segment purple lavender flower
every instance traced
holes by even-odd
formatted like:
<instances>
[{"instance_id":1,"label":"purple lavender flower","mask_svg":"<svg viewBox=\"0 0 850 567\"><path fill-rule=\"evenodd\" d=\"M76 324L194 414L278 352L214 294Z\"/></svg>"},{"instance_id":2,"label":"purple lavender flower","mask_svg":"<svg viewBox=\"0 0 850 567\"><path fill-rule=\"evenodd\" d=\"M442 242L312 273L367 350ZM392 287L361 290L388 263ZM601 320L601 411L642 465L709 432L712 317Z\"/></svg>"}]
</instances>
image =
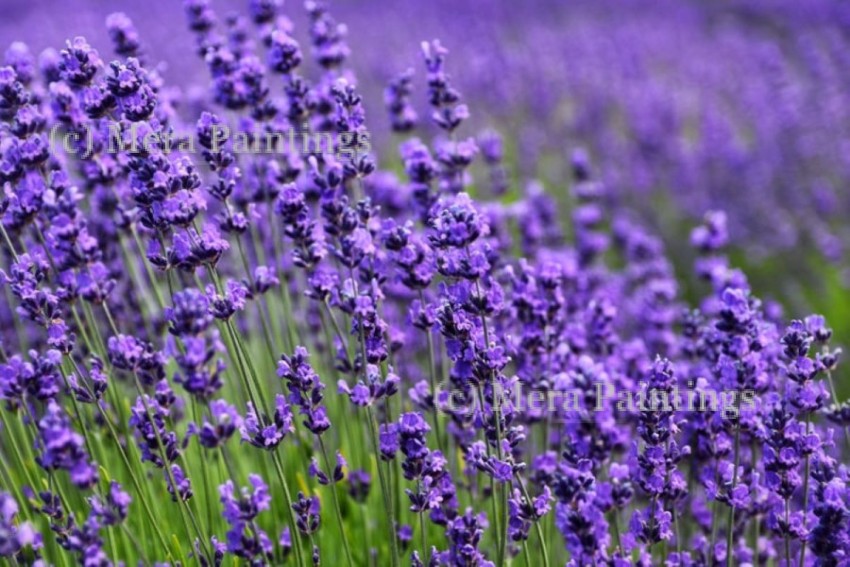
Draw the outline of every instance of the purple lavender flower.
<instances>
[{"instance_id":1,"label":"purple lavender flower","mask_svg":"<svg viewBox=\"0 0 850 567\"><path fill-rule=\"evenodd\" d=\"M359 503L363 503L367 500L371 490L372 481L372 477L370 473L363 470L358 469L356 470L350 470L347 476L349 487L348 493L354 501Z\"/></svg>"},{"instance_id":2,"label":"purple lavender flower","mask_svg":"<svg viewBox=\"0 0 850 567\"><path fill-rule=\"evenodd\" d=\"M646 510L636 512L630 524L635 537L651 546L673 536L669 528L672 516L666 507L675 507L677 501L682 499L687 489L684 477L675 464L690 453L688 446L680 449L675 438L678 428L672 398L675 379L670 361L658 358L654 363L647 385L646 395L650 401L647 410L641 412L637 431L645 445L638 458L638 468L635 481L650 499L650 507Z\"/></svg>"},{"instance_id":3,"label":"purple lavender flower","mask_svg":"<svg viewBox=\"0 0 850 567\"><path fill-rule=\"evenodd\" d=\"M125 57L138 57L141 46L139 35L131 19L125 14L121 12L116 12L108 16L106 20L106 26L108 31L116 53Z\"/></svg>"},{"instance_id":4,"label":"purple lavender flower","mask_svg":"<svg viewBox=\"0 0 850 567\"><path fill-rule=\"evenodd\" d=\"M143 341L133 336L127 335L117 335L110 338L108 342L108 353L109 361L115 368L137 374L143 383L151 384L159 381L165 377L164 358L161 353L155 350L152 344Z\"/></svg>"},{"instance_id":5,"label":"purple lavender flower","mask_svg":"<svg viewBox=\"0 0 850 567\"><path fill-rule=\"evenodd\" d=\"M170 463L174 463L180 455L180 450L176 433L167 427L168 413L168 408L163 406L159 400L145 395L145 398L139 397L131 410L129 425L134 429L136 440L140 450L143 461L151 462L158 468L162 468Z\"/></svg>"},{"instance_id":6,"label":"purple lavender flower","mask_svg":"<svg viewBox=\"0 0 850 567\"><path fill-rule=\"evenodd\" d=\"M450 78L446 73L444 68L445 56L449 53L437 39L432 42L422 42L422 51L427 71L428 95L429 102L434 109L432 118L439 127L449 132L453 131L470 115L467 106L459 103L460 95L451 84Z\"/></svg>"},{"instance_id":7,"label":"purple lavender flower","mask_svg":"<svg viewBox=\"0 0 850 567\"><path fill-rule=\"evenodd\" d=\"M31 397L37 400L46 402L55 398L59 394L61 381L60 368L61 357L58 351L52 350L40 356L35 350L29 353L30 361L26 362L21 356L15 355L5 364L0 365L0 389L5 400L11 405L25 403L26 398Z\"/></svg>"},{"instance_id":8,"label":"purple lavender flower","mask_svg":"<svg viewBox=\"0 0 850 567\"><path fill-rule=\"evenodd\" d=\"M818 519L810 532L808 543L819 565L839 564L846 556L849 544L846 529L850 515L847 504L846 491L846 480L833 459L827 456L819 456L812 464L812 478L816 484L813 492L814 500L813 514Z\"/></svg>"},{"instance_id":9,"label":"purple lavender flower","mask_svg":"<svg viewBox=\"0 0 850 567\"><path fill-rule=\"evenodd\" d=\"M450 546L448 551L442 553L440 558L443 563L454 565L472 565L478 567L491 567L495 564L487 560L485 556L478 548L484 531L488 526L486 515L482 513L476 516L470 508L464 514L460 515L449 523L446 532Z\"/></svg>"},{"instance_id":10,"label":"purple lavender flower","mask_svg":"<svg viewBox=\"0 0 850 567\"><path fill-rule=\"evenodd\" d=\"M295 70L302 62L302 56L299 44L283 30L278 29L273 32L270 37L270 45L268 53L268 64L270 69L275 72L283 74L288 74Z\"/></svg>"},{"instance_id":11,"label":"purple lavender flower","mask_svg":"<svg viewBox=\"0 0 850 567\"><path fill-rule=\"evenodd\" d=\"M59 69L63 80L76 87L80 87L88 85L98 71L102 63L97 51L90 46L83 37L77 37L72 41L68 41L66 49L61 52L61 59L59 65Z\"/></svg>"},{"instance_id":12,"label":"purple lavender flower","mask_svg":"<svg viewBox=\"0 0 850 567\"><path fill-rule=\"evenodd\" d=\"M186 501L193 497L193 492L190 478L184 472L180 465L174 463L170 465L170 475L164 472L164 476L166 481L168 491L171 496L173 501L177 502L179 500Z\"/></svg>"},{"instance_id":13,"label":"purple lavender flower","mask_svg":"<svg viewBox=\"0 0 850 567\"><path fill-rule=\"evenodd\" d=\"M517 542L527 540L529 536L529 531L533 523L538 521L550 511L552 496L549 488L545 487L540 495L530 501L524 498L519 489L515 489L513 495L508 501L509 509L509 515L508 534L512 541Z\"/></svg>"},{"instance_id":14,"label":"purple lavender flower","mask_svg":"<svg viewBox=\"0 0 850 567\"><path fill-rule=\"evenodd\" d=\"M296 515L296 524L298 529L302 534L307 535L315 533L320 527L320 503L317 496L308 497L299 491L296 501L292 504L292 508Z\"/></svg>"},{"instance_id":15,"label":"purple lavender flower","mask_svg":"<svg viewBox=\"0 0 850 567\"><path fill-rule=\"evenodd\" d=\"M252 489L244 488L237 495L232 481L228 481L219 487L220 498L223 508L222 514L229 525L230 529L227 534L227 551L250 562L269 560L272 552L272 544L266 533L257 527L255 520L259 513L270 508L271 500L267 486L260 476L253 474L248 476Z\"/></svg>"},{"instance_id":16,"label":"purple lavender flower","mask_svg":"<svg viewBox=\"0 0 850 567\"><path fill-rule=\"evenodd\" d=\"M270 451L275 449L287 434L294 431L291 408L282 395L277 395L275 401L275 412L270 420L267 416L259 415L251 403L249 403L247 413L239 429L242 440L247 442L256 447Z\"/></svg>"},{"instance_id":17,"label":"purple lavender flower","mask_svg":"<svg viewBox=\"0 0 850 567\"><path fill-rule=\"evenodd\" d=\"M304 417L304 424L306 428L316 435L321 435L331 427L326 408L322 405L324 385L310 365L308 361L309 354L305 348L298 346L292 356L283 355L278 365L278 376L285 380L290 393L289 402L299 408L300 412Z\"/></svg>"},{"instance_id":18,"label":"purple lavender flower","mask_svg":"<svg viewBox=\"0 0 850 567\"><path fill-rule=\"evenodd\" d=\"M223 445L232 437L235 432L243 427L243 420L234 406L231 405L222 399L211 401L209 406L211 420L204 419L204 422L198 433L199 439L202 445L209 449L214 449Z\"/></svg>"},{"instance_id":19,"label":"purple lavender flower","mask_svg":"<svg viewBox=\"0 0 850 567\"><path fill-rule=\"evenodd\" d=\"M308 468L308 472L311 477L315 477L321 485L326 485L342 481L345 477L343 470L347 466L347 462L340 452L338 451L336 455L336 464L333 470L326 474L320 467L318 461L313 457Z\"/></svg>"},{"instance_id":20,"label":"purple lavender flower","mask_svg":"<svg viewBox=\"0 0 850 567\"><path fill-rule=\"evenodd\" d=\"M48 404L44 416L39 420L38 425L41 453L37 459L40 466L49 471L60 469L67 471L73 484L82 489L91 488L98 480L97 466L92 462L86 448L83 436L73 430L70 421L65 413L57 403L51 400Z\"/></svg>"},{"instance_id":21,"label":"purple lavender flower","mask_svg":"<svg viewBox=\"0 0 850 567\"><path fill-rule=\"evenodd\" d=\"M386 88L384 92L384 103L390 116L391 126L394 132L407 132L413 129L416 125L418 121L418 115L410 100L412 89L413 70L409 69L395 77Z\"/></svg>"},{"instance_id":22,"label":"purple lavender flower","mask_svg":"<svg viewBox=\"0 0 850 567\"><path fill-rule=\"evenodd\" d=\"M112 481L104 500L96 496L89 499L89 503L94 514L99 517L101 522L107 526L112 526L117 525L126 520L129 512L129 507L132 501L132 497L122 489L121 485L115 481Z\"/></svg>"},{"instance_id":23,"label":"purple lavender flower","mask_svg":"<svg viewBox=\"0 0 850 567\"><path fill-rule=\"evenodd\" d=\"M30 522L20 522L16 520L19 510L18 505L9 493L3 492L0 495L0 556L14 559L22 550L29 547L36 551L42 547L42 540L41 536Z\"/></svg>"}]
</instances>

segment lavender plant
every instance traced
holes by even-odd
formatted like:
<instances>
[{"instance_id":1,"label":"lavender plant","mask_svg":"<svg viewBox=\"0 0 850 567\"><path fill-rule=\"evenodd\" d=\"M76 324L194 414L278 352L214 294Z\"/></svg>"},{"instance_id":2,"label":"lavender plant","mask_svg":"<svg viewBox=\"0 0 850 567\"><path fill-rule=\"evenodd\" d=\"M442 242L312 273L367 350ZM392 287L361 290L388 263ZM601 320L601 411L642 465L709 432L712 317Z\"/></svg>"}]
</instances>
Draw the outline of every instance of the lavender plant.
<instances>
[{"instance_id":1,"label":"lavender plant","mask_svg":"<svg viewBox=\"0 0 850 567\"><path fill-rule=\"evenodd\" d=\"M726 213L713 211L692 232L693 276L702 280L699 301L689 302L661 238L616 201L617 190L581 150L567 164L575 206L567 216L541 183L513 177L498 133L467 131L476 104L462 95L463 62L437 40L422 43L419 71L399 69L384 92L385 114L367 114L345 27L322 2L304 3L305 34L279 0L251 0L238 14L219 17L208 0L184 0L187 27L209 76L190 93L169 87L128 15L115 13L105 22L113 54L101 53L80 36L36 59L21 42L9 49L0 70L0 269L4 300L0 308L0 557L12 564L41 565L447 565L846 565L850 556L847 410L833 381L841 359L824 316L786 321L778 305L762 300L729 255ZM371 145L372 133L394 131L393 145ZM416 106L416 92L426 93L428 108Z\"/></svg>"}]
</instances>

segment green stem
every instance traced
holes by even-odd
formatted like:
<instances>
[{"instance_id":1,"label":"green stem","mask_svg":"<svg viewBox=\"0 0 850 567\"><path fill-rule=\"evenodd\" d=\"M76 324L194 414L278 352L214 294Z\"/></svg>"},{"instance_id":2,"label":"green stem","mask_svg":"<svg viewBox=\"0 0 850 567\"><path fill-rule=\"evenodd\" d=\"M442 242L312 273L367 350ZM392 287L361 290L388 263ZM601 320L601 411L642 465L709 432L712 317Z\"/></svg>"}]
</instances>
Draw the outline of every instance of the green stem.
<instances>
[{"instance_id":1,"label":"green stem","mask_svg":"<svg viewBox=\"0 0 850 567\"><path fill-rule=\"evenodd\" d=\"M839 400L831 371L827 371L828 385L829 383L830 390L834 404L839 404ZM845 444L848 451L848 455L850 455L850 431L847 426L842 426L842 428L844 435Z\"/></svg>"},{"instance_id":2,"label":"green stem","mask_svg":"<svg viewBox=\"0 0 850 567\"><path fill-rule=\"evenodd\" d=\"M179 495L179 489L174 477L167 457L163 449L163 445L159 431L148 403L146 395L136 372L132 372L134 383L140 399L142 402L148 420L155 434L157 445L160 451L164 470L173 490L173 495L178 504L183 522L184 528L189 539L190 547L193 550L192 539L192 531L189 525L187 518L190 513L188 509L188 503ZM196 524L195 527L200 545L208 560L212 557L207 549L206 542ZM186 473L188 479L188 470Z\"/></svg>"},{"instance_id":3,"label":"green stem","mask_svg":"<svg viewBox=\"0 0 850 567\"><path fill-rule=\"evenodd\" d=\"M292 500L291 493L283 469L276 451L272 451L271 453L277 474L283 489L285 500L285 504L287 508L287 516L290 526L294 548L296 553L296 558L299 565L306 565L302 553L301 545L295 517L295 513L292 507Z\"/></svg>"},{"instance_id":4,"label":"green stem","mask_svg":"<svg viewBox=\"0 0 850 567\"><path fill-rule=\"evenodd\" d=\"M500 566L504 565L506 553L507 535L507 521L508 495L506 486L501 486L501 517L497 519L497 525L499 533L499 550L497 555ZM501 428L501 419L498 408L493 407L493 417L496 429L497 442L496 451L498 459L503 460L502 451L502 442L503 436ZM482 313L480 316L486 349L490 347L490 338L486 316ZM495 372L491 372L490 384L495 396L495 383L496 379ZM475 283L476 296L481 297L482 295L480 283L476 278ZM485 408L482 403L481 411L483 415ZM467 256L469 252L467 248ZM495 499L495 492L493 496Z\"/></svg>"},{"instance_id":5,"label":"green stem","mask_svg":"<svg viewBox=\"0 0 850 567\"><path fill-rule=\"evenodd\" d=\"M256 304L267 349L273 364L277 361L270 331L270 327L266 320L264 309L258 300ZM254 276L252 272L240 238L236 237L238 251L246 276L252 287L255 287ZM216 269L211 267L211 270ZM215 279L218 280L217 276Z\"/></svg>"},{"instance_id":6,"label":"green stem","mask_svg":"<svg viewBox=\"0 0 850 567\"><path fill-rule=\"evenodd\" d=\"M733 563L734 526L735 522L735 506L731 499L731 495L734 491L736 487L738 479L738 472L740 456L740 423L738 423L735 430L733 475L732 484L730 490L730 499L729 524L728 526L726 558L727 567L731 567Z\"/></svg>"},{"instance_id":7,"label":"green stem","mask_svg":"<svg viewBox=\"0 0 850 567\"><path fill-rule=\"evenodd\" d=\"M442 454L446 455L441 429L439 414L436 403L437 388L433 336L430 328L425 329L428 351L428 359L430 387L432 395L435 396L433 411L434 432L437 440L438 447ZM423 310L425 305L424 293L420 289L419 295Z\"/></svg>"},{"instance_id":8,"label":"green stem","mask_svg":"<svg viewBox=\"0 0 850 567\"><path fill-rule=\"evenodd\" d=\"M791 564L790 537L788 530L785 530L784 542L786 561L785 565L790 566ZM786 497L785 502L785 525L790 527L790 497Z\"/></svg>"},{"instance_id":9,"label":"green stem","mask_svg":"<svg viewBox=\"0 0 850 567\"><path fill-rule=\"evenodd\" d=\"M502 558L500 554L503 549L501 542L504 537L500 528L500 523L499 504L496 497L495 481L492 476L488 475L490 490L490 497L494 521L496 529L494 530L498 564L501 564ZM477 388L478 402L482 412L484 411L485 401L482 386L479 384ZM485 441L485 446L488 458L492 455L490 444Z\"/></svg>"},{"instance_id":10,"label":"green stem","mask_svg":"<svg viewBox=\"0 0 850 567\"><path fill-rule=\"evenodd\" d=\"M807 528L807 517L809 497L810 460L810 453L805 456L803 492L803 506L802 510L803 514L803 531L805 532ZM799 559L799 567L804 567L807 547L807 538L804 537L801 542L801 547ZM809 413L806 418L806 434L808 435L810 428L811 418L811 414Z\"/></svg>"},{"instance_id":11,"label":"green stem","mask_svg":"<svg viewBox=\"0 0 850 567\"><path fill-rule=\"evenodd\" d=\"M549 558L547 546L540 522L540 517L533 522L541 547L541 551L543 558L543 563L544 567L550 567ZM532 504L532 500L521 476L519 473L515 473L515 477L520 487L521 493L530 506Z\"/></svg>"},{"instance_id":12,"label":"green stem","mask_svg":"<svg viewBox=\"0 0 850 567\"><path fill-rule=\"evenodd\" d=\"M618 551L621 557L623 556L623 551L621 541L621 536L619 526L618 511L615 507L612 511L612 518L611 523L613 527L615 542Z\"/></svg>"},{"instance_id":13,"label":"green stem","mask_svg":"<svg viewBox=\"0 0 850 567\"><path fill-rule=\"evenodd\" d=\"M336 484L333 478L333 470L323 439L321 435L317 435L319 443L326 469L331 480L329 484L333 504L343 545L344 551L349 567L353 567L354 565L347 536L345 530L345 526L343 521L337 493L336 492Z\"/></svg>"},{"instance_id":14,"label":"green stem","mask_svg":"<svg viewBox=\"0 0 850 567\"><path fill-rule=\"evenodd\" d=\"M430 560L429 554L429 550L427 544L427 539L426 526L424 518L424 512L420 511L418 515L419 517L421 540L421 559L424 565L428 565Z\"/></svg>"},{"instance_id":15,"label":"green stem","mask_svg":"<svg viewBox=\"0 0 850 567\"><path fill-rule=\"evenodd\" d=\"M390 532L389 537L391 549L392 565L398 567L399 563L399 557L397 545L396 527L389 488L382 468L380 459L379 438L375 417L371 407L367 406L368 419L371 432L372 442L376 457L376 464L378 471L379 481L381 488L390 526Z\"/></svg>"},{"instance_id":16,"label":"green stem","mask_svg":"<svg viewBox=\"0 0 850 567\"><path fill-rule=\"evenodd\" d=\"M161 544L166 551L169 547L167 541L160 528L160 523L154 518L153 511L143 493L141 484L136 475L134 467L131 465L128 457L121 443L120 439L109 418L99 404L95 404L115 441L120 456L126 468L146 515L158 538Z\"/></svg>"}]
</instances>

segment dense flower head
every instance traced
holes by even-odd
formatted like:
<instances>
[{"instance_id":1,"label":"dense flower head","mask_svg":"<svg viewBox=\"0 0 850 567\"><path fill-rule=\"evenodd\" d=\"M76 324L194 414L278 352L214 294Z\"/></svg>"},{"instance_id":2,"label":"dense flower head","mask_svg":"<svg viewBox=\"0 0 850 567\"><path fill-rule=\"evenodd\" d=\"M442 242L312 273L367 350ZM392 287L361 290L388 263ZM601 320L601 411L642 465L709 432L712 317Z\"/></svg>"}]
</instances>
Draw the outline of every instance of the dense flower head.
<instances>
[{"instance_id":1,"label":"dense flower head","mask_svg":"<svg viewBox=\"0 0 850 567\"><path fill-rule=\"evenodd\" d=\"M162 353L154 349L152 344L143 341L131 335L116 335L111 337L108 342L108 355L110 363L116 368L137 374L145 383L153 383L162 379L165 373L164 366L165 362Z\"/></svg>"},{"instance_id":2,"label":"dense flower head","mask_svg":"<svg viewBox=\"0 0 850 567\"><path fill-rule=\"evenodd\" d=\"M302 60L302 56L299 43L282 30L275 30L270 37L270 47L268 57L268 64L270 69L278 73L286 74L290 73L300 65Z\"/></svg>"},{"instance_id":3,"label":"dense flower head","mask_svg":"<svg viewBox=\"0 0 850 567\"><path fill-rule=\"evenodd\" d=\"M125 13L119 12L108 15L106 22L106 26L108 31L116 53L123 56L138 56L141 45L139 35L131 19Z\"/></svg>"},{"instance_id":4,"label":"dense flower head","mask_svg":"<svg viewBox=\"0 0 850 567\"><path fill-rule=\"evenodd\" d=\"M3 491L0 495L0 556L13 558L23 549L29 547L37 550L42 544L41 537L30 522L18 522L17 518L19 511L19 507L12 495Z\"/></svg>"},{"instance_id":5,"label":"dense flower head","mask_svg":"<svg viewBox=\"0 0 850 567\"><path fill-rule=\"evenodd\" d=\"M73 484L81 488L88 488L94 485L98 480L98 473L89 456L83 436L72 428L70 419L56 402L52 401L48 404L45 414L38 423L39 437L39 444L41 448L41 453L38 459L39 464L48 471L59 469L67 471Z\"/></svg>"},{"instance_id":6,"label":"dense flower head","mask_svg":"<svg viewBox=\"0 0 850 567\"><path fill-rule=\"evenodd\" d=\"M331 426L325 406L322 404L324 385L308 361L309 354L305 348L298 346L292 356L284 355L278 365L278 376L285 381L290 392L289 402L299 408L299 412L304 416L304 426L316 435L321 435Z\"/></svg>"},{"instance_id":7,"label":"dense flower head","mask_svg":"<svg viewBox=\"0 0 850 567\"><path fill-rule=\"evenodd\" d=\"M242 418L234 406L228 404L226 400L221 399L210 402L210 420L205 419L198 433L199 439L202 445L207 448L212 449L216 448L227 442L228 439L232 437L234 433L242 427Z\"/></svg>"},{"instance_id":8,"label":"dense flower head","mask_svg":"<svg viewBox=\"0 0 850 567\"><path fill-rule=\"evenodd\" d=\"M48 401L54 398L59 394L62 381L59 371L60 355L58 351L51 350L40 356L36 351L30 351L28 361L18 355L11 358L6 364L0 365L0 391L9 403L23 402L26 397L31 397L41 401Z\"/></svg>"},{"instance_id":9,"label":"dense flower head","mask_svg":"<svg viewBox=\"0 0 850 567\"><path fill-rule=\"evenodd\" d=\"M66 49L61 52L61 60L59 66L62 79L77 87L85 86L91 82L102 63L97 51L90 46L83 37L77 37L67 43Z\"/></svg>"},{"instance_id":10,"label":"dense flower head","mask_svg":"<svg viewBox=\"0 0 850 567\"><path fill-rule=\"evenodd\" d=\"M475 515L470 508L464 514L460 515L451 522L447 528L447 534L450 544L449 550L443 553L441 558L446 564L473 565L483 567L492 567L494 564L486 559L484 555L478 548L483 532L488 525L486 515L482 514Z\"/></svg>"},{"instance_id":11,"label":"dense flower head","mask_svg":"<svg viewBox=\"0 0 850 567\"><path fill-rule=\"evenodd\" d=\"M159 469L177 460L180 455L180 448L176 432L168 429L168 409L161 404L159 400L146 395L138 397L135 404L131 409L129 424L133 428L143 461L148 461L152 463Z\"/></svg>"},{"instance_id":12,"label":"dense flower head","mask_svg":"<svg viewBox=\"0 0 850 567\"><path fill-rule=\"evenodd\" d=\"M317 496L308 497L299 491L296 501L292 504L292 508L296 515L296 524L299 531L306 536L316 532L320 526L320 502Z\"/></svg>"},{"instance_id":13,"label":"dense flower head","mask_svg":"<svg viewBox=\"0 0 850 567\"><path fill-rule=\"evenodd\" d=\"M189 289L182 292L176 293L173 298L173 306L167 310L166 316L170 324L170 333L177 335L197 335L206 330L212 323L213 315L210 311L210 303L208 297L196 289Z\"/></svg>"},{"instance_id":14,"label":"dense flower head","mask_svg":"<svg viewBox=\"0 0 850 567\"><path fill-rule=\"evenodd\" d=\"M180 465L176 464L171 464L168 471L163 471L168 491L173 501L186 501L193 497L193 492L191 480Z\"/></svg>"},{"instance_id":15,"label":"dense flower head","mask_svg":"<svg viewBox=\"0 0 850 567\"><path fill-rule=\"evenodd\" d=\"M432 245L438 248L465 248L478 239L486 230L483 222L470 197L466 194L461 194L452 199L447 199L431 219L430 223L433 233L430 238Z\"/></svg>"},{"instance_id":16,"label":"dense flower head","mask_svg":"<svg viewBox=\"0 0 850 567\"><path fill-rule=\"evenodd\" d=\"M409 69L395 77L384 90L384 103L390 116L392 129L397 132L406 132L412 130L416 125L418 121L418 116L414 106L410 102L412 90L413 70Z\"/></svg>"},{"instance_id":17,"label":"dense flower head","mask_svg":"<svg viewBox=\"0 0 850 567\"><path fill-rule=\"evenodd\" d=\"M271 554L272 545L267 535L256 527L255 519L260 512L269 509L271 500L267 486L260 476L253 474L248 476L251 488L244 487L238 495L233 484L230 480L219 487L219 494L223 510L222 514L229 525L230 529L227 534L227 551L246 560L261 560Z\"/></svg>"},{"instance_id":18,"label":"dense flower head","mask_svg":"<svg viewBox=\"0 0 850 567\"><path fill-rule=\"evenodd\" d=\"M111 526L119 524L127 518L132 498L121 486L117 481L111 481L108 492L103 500L98 497L91 497L90 504L95 515L99 516L104 525Z\"/></svg>"},{"instance_id":19,"label":"dense flower head","mask_svg":"<svg viewBox=\"0 0 850 567\"><path fill-rule=\"evenodd\" d=\"M216 394L223 386L222 375L225 369L225 363L217 355L223 349L216 333L211 337L183 337L181 341L182 347L174 358L179 367L179 372L175 373L173 379L183 387L187 392L200 399L207 400Z\"/></svg>"},{"instance_id":20,"label":"dense flower head","mask_svg":"<svg viewBox=\"0 0 850 567\"><path fill-rule=\"evenodd\" d=\"M269 417L257 412L253 405L249 402L248 410L240 428L242 440L248 442L255 447L267 450L272 450L276 448L286 435L294 431L293 419L290 407L283 396L277 395L275 401L275 406L273 416Z\"/></svg>"}]
</instances>

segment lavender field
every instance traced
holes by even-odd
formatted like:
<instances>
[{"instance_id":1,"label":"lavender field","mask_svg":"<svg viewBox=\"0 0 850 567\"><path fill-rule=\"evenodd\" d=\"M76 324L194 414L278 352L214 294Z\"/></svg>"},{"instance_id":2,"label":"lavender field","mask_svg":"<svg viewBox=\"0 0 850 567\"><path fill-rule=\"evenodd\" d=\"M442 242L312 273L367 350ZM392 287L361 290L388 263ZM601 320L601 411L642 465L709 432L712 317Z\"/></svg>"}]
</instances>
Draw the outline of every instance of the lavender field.
<instances>
[{"instance_id":1,"label":"lavender field","mask_svg":"<svg viewBox=\"0 0 850 567\"><path fill-rule=\"evenodd\" d=\"M649 0L507 1L119 0L0 0L0 564L19 566L452 566L850 566L850 384L840 349L850 338L850 190L850 7L839 0Z\"/></svg>"}]
</instances>

